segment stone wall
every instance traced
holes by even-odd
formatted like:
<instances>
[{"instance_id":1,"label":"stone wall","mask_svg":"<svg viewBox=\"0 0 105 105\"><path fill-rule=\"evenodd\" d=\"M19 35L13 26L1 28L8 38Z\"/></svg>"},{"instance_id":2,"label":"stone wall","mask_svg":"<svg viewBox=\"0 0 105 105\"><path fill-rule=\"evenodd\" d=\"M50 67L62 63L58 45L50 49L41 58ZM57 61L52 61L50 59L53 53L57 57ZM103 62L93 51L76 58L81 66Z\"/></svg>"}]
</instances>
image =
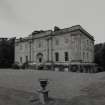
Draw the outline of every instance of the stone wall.
<instances>
[{"instance_id":1,"label":"stone wall","mask_svg":"<svg viewBox=\"0 0 105 105\"><path fill-rule=\"evenodd\" d=\"M27 40L21 41L16 42L15 47L15 61L20 62L18 63L23 63L27 61L26 57L27 58L28 56L28 61L33 62L39 63L44 63L49 61L53 61L54 63L61 62L67 63L78 62L85 63L83 62L92 63L94 59L94 40L88 36L86 35L88 34L76 29L75 31L61 33L61 32L56 34L52 34L52 31L43 32L35 35L33 36L29 36L29 39ZM57 62L55 59L55 53L59 53L59 59ZM65 61L65 52L69 53L68 54L68 61ZM22 60L21 62L21 58L22 56Z\"/></svg>"},{"instance_id":2,"label":"stone wall","mask_svg":"<svg viewBox=\"0 0 105 105\"><path fill-rule=\"evenodd\" d=\"M93 62L94 60L94 41L85 36L82 32L81 34L81 57L83 62Z\"/></svg>"},{"instance_id":3,"label":"stone wall","mask_svg":"<svg viewBox=\"0 0 105 105\"><path fill-rule=\"evenodd\" d=\"M16 43L15 46L15 62L19 62L19 64L25 63L26 62L26 58L29 62L31 58L29 57L31 57L30 54L30 45L29 41L24 41L26 42ZM26 57L27 55L27 59Z\"/></svg>"}]
</instances>

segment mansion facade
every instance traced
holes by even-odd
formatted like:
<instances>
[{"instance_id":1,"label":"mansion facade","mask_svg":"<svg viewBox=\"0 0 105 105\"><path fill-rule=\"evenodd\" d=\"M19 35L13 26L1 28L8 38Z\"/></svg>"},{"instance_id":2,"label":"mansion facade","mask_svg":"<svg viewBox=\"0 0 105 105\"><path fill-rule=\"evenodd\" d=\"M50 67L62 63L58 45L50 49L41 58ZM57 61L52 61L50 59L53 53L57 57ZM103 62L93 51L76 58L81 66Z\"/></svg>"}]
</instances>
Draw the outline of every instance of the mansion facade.
<instances>
[{"instance_id":1,"label":"mansion facade","mask_svg":"<svg viewBox=\"0 0 105 105\"><path fill-rule=\"evenodd\" d=\"M15 44L15 62L18 62L20 65L26 62L32 62L36 64L45 64L49 62L49 63L58 64L62 64L60 65L67 64L89 64L89 65L93 63L94 59L94 40L93 36L92 36L79 25L78 25L68 28L60 29L57 27L54 28L54 30L50 30L42 31L44 30L36 31L32 32L29 36L22 38L16 39Z\"/></svg>"}]
</instances>

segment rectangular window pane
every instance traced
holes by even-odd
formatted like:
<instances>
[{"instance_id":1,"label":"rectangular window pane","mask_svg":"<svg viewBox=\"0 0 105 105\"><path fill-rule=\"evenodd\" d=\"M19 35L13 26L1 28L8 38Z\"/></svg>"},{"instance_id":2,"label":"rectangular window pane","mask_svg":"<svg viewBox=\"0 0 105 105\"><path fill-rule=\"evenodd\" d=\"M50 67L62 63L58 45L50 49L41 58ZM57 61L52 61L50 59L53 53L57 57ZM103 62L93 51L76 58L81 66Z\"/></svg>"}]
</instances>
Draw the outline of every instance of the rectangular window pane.
<instances>
[{"instance_id":1,"label":"rectangular window pane","mask_svg":"<svg viewBox=\"0 0 105 105\"><path fill-rule=\"evenodd\" d=\"M20 63L22 63L22 57L20 57Z\"/></svg>"},{"instance_id":2,"label":"rectangular window pane","mask_svg":"<svg viewBox=\"0 0 105 105\"><path fill-rule=\"evenodd\" d=\"M68 52L65 52L65 61L69 61L69 57Z\"/></svg>"},{"instance_id":3,"label":"rectangular window pane","mask_svg":"<svg viewBox=\"0 0 105 105\"><path fill-rule=\"evenodd\" d=\"M55 61L59 61L59 53L57 51L55 54Z\"/></svg>"}]
</instances>

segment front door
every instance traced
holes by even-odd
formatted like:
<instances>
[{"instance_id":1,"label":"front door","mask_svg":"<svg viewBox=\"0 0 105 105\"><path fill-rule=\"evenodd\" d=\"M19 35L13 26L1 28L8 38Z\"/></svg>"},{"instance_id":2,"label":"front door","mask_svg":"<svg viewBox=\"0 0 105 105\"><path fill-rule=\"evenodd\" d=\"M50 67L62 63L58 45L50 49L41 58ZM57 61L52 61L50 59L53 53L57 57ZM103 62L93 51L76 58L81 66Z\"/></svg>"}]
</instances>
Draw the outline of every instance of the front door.
<instances>
[{"instance_id":1,"label":"front door","mask_svg":"<svg viewBox=\"0 0 105 105\"><path fill-rule=\"evenodd\" d=\"M39 62L41 63L42 62L42 58L39 58Z\"/></svg>"},{"instance_id":2,"label":"front door","mask_svg":"<svg viewBox=\"0 0 105 105\"><path fill-rule=\"evenodd\" d=\"M40 63L42 63L43 59L43 54L42 53L38 53L37 56L37 61Z\"/></svg>"}]
</instances>

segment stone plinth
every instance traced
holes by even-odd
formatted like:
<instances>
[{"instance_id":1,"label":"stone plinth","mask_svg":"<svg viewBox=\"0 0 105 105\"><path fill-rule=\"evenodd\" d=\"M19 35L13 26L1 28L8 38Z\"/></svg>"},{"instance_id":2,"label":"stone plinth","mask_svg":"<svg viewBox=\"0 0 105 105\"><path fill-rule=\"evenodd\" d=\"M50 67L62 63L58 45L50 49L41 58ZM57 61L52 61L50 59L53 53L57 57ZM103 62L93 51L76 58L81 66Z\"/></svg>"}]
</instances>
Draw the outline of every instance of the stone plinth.
<instances>
[{"instance_id":1,"label":"stone plinth","mask_svg":"<svg viewBox=\"0 0 105 105\"><path fill-rule=\"evenodd\" d=\"M48 90L45 90L41 89L39 90L38 91L39 95L39 99L42 104L45 104L48 100Z\"/></svg>"}]
</instances>

